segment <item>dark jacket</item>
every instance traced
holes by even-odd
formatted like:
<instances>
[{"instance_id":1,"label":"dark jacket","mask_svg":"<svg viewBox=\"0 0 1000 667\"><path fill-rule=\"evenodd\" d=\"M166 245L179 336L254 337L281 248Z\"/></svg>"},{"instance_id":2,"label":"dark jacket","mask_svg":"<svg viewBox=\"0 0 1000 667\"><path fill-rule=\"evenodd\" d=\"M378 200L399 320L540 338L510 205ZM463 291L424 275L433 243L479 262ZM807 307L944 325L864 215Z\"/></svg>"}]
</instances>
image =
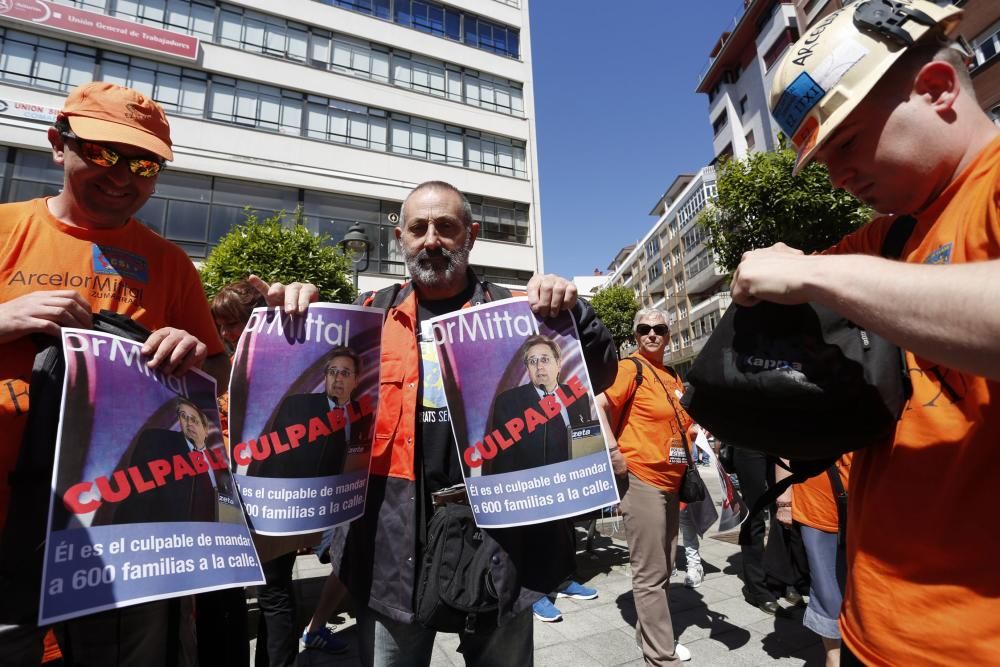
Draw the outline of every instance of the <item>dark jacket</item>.
<instances>
[{"instance_id":1,"label":"dark jacket","mask_svg":"<svg viewBox=\"0 0 1000 667\"><path fill-rule=\"evenodd\" d=\"M341 573L356 601L401 623L414 622L414 590L418 558L418 512L414 443L420 374L420 357L417 342L417 296L411 282L399 288L386 315L381 344L380 393L365 514L350 526ZM499 600L498 622L502 624L554 589L574 571L575 539L570 521L562 520L530 526L485 531L485 545L491 553L492 573ZM585 301L580 300L573 310L594 391L602 391L613 383L617 368L617 353L612 337ZM511 293L503 288L482 283L469 271L476 288L468 305L477 305L488 300L506 298ZM359 297L358 304L372 305L374 296L372 292Z\"/></svg>"},{"instance_id":2,"label":"dark jacket","mask_svg":"<svg viewBox=\"0 0 1000 667\"><path fill-rule=\"evenodd\" d=\"M517 471L570 460L570 430L589 423L592 419L588 396L585 395L573 401L566 409L569 422L568 427L560 414L550 419L543 425L530 432L523 433L519 441L509 449L498 451L495 457L484 461L482 469L484 475ZM511 419L524 417L525 410L531 408L544 413L540 405L541 399L534 385L528 383L503 392L495 398L489 429L502 429L504 424ZM572 391L568 385L559 385L564 395L572 396Z\"/></svg>"},{"instance_id":3,"label":"dark jacket","mask_svg":"<svg viewBox=\"0 0 1000 667\"><path fill-rule=\"evenodd\" d=\"M311 442L303 440L299 446L279 454L274 454L263 460L252 460L247 469L248 476L272 478L303 478L336 475L343 472L348 446L343 428ZM279 438L285 439L285 428L294 425L305 425L307 429L311 419L319 418L326 424L326 416L330 409L329 400L324 392L305 394L292 394L283 400L272 423L271 431L277 432ZM351 446L364 444L371 427L372 415L364 415L349 424ZM351 401L348 413L360 416L362 406L356 401Z\"/></svg>"},{"instance_id":4,"label":"dark jacket","mask_svg":"<svg viewBox=\"0 0 1000 667\"><path fill-rule=\"evenodd\" d=\"M111 519L114 524L153 522L213 522L218 520L218 489L214 488L208 473L200 473L176 479L170 474L163 485L140 493L135 489L113 508ZM174 456L179 455L188 460L191 450L183 433L159 428L142 431L126 466L138 466L144 479L149 477L148 463L158 459L173 462ZM221 490L228 482L228 471L214 470L214 474Z\"/></svg>"}]
</instances>

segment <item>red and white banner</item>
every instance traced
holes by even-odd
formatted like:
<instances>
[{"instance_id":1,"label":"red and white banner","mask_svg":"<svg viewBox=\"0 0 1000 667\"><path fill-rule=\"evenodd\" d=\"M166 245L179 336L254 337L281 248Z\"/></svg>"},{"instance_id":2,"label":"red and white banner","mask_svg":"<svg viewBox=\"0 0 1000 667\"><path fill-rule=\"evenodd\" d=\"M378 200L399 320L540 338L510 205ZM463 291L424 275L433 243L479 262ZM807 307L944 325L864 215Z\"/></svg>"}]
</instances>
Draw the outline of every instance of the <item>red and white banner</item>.
<instances>
[{"instance_id":1,"label":"red and white banner","mask_svg":"<svg viewBox=\"0 0 1000 667\"><path fill-rule=\"evenodd\" d=\"M137 47L191 60L196 60L198 53L198 38L71 7L42 0L0 0L0 16L20 21L108 41Z\"/></svg>"}]
</instances>

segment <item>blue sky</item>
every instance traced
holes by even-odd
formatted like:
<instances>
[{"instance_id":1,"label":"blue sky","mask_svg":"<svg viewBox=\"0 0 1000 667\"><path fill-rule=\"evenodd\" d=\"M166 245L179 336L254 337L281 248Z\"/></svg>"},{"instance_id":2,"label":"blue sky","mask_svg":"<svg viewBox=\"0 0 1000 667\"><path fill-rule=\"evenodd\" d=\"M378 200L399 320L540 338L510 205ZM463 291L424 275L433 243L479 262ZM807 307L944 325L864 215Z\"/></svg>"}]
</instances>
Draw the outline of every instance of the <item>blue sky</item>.
<instances>
[{"instance_id":1,"label":"blue sky","mask_svg":"<svg viewBox=\"0 0 1000 667\"><path fill-rule=\"evenodd\" d=\"M590 274L596 266L604 270L620 248L641 238L655 219L647 214L677 174L697 170L712 160L711 129L707 115L708 97L693 92L713 44L742 8L742 0L533 0L530 5L536 124L538 144L545 271L567 277Z\"/></svg>"}]
</instances>

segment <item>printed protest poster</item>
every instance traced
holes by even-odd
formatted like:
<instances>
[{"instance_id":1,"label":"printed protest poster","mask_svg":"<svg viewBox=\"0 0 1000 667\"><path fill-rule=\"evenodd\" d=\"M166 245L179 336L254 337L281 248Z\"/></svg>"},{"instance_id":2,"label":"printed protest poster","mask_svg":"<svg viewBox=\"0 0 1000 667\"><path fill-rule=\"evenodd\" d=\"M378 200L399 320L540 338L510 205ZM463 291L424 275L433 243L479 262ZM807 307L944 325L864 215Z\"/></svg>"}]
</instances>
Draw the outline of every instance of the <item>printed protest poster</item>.
<instances>
[{"instance_id":1,"label":"printed protest poster","mask_svg":"<svg viewBox=\"0 0 1000 667\"><path fill-rule=\"evenodd\" d=\"M45 554L39 625L103 610L196 592L262 583L264 579L237 494L220 431L215 380L195 369L175 379L148 368L139 342L83 329L61 330L66 367Z\"/></svg>"},{"instance_id":2,"label":"printed protest poster","mask_svg":"<svg viewBox=\"0 0 1000 667\"><path fill-rule=\"evenodd\" d=\"M378 390L382 309L314 302L305 315L292 317L278 309L255 308L238 344L230 386L230 440L234 471L252 531L267 536L299 535L319 531L351 521L363 513L367 485Z\"/></svg>"},{"instance_id":3,"label":"printed protest poster","mask_svg":"<svg viewBox=\"0 0 1000 667\"><path fill-rule=\"evenodd\" d=\"M575 322L567 311L555 318L537 319L523 297L492 302L427 320L424 338L435 342L445 398L465 477L468 498L479 526L492 528L531 524L586 513L618 502L617 490Z\"/></svg>"},{"instance_id":4,"label":"printed protest poster","mask_svg":"<svg viewBox=\"0 0 1000 667\"><path fill-rule=\"evenodd\" d=\"M698 434L694 444L709 456L711 463L717 471L721 489L722 501L719 524L719 532L725 532L731 530L739 526L747 517L749 513L749 509L745 504L741 496L734 486L730 477L716 456L703 431Z\"/></svg>"}]
</instances>

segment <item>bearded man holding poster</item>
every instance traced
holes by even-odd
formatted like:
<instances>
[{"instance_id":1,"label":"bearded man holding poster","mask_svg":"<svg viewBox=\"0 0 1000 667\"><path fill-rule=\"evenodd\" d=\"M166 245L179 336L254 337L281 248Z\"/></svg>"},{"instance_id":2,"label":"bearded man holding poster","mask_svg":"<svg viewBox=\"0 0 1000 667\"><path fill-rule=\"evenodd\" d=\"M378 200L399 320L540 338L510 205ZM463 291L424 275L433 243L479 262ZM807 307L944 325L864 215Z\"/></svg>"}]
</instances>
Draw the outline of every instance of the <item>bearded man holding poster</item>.
<instances>
[{"instance_id":1,"label":"bearded man holding poster","mask_svg":"<svg viewBox=\"0 0 1000 667\"><path fill-rule=\"evenodd\" d=\"M433 511L430 494L464 482L463 470L441 384L441 365L428 320L473 305L510 297L510 290L481 281L469 267L469 255L480 229L465 196L451 184L431 181L417 186L405 199L396 236L412 281L360 296L358 304L387 308L382 336L379 404L364 517L351 524L341 574L358 606L359 653L363 665L409 664L429 666L436 630L416 624L414 602L427 526ZM482 530L500 610L459 636L459 649L467 665L532 665L533 656L532 602L557 587L573 570L574 538L570 523L564 520L500 530ZM600 392L614 381L616 355L613 340L587 303L577 299L575 286L561 277L535 275L527 285L528 303L538 317L554 317L567 310L576 322L594 389Z\"/></svg>"}]
</instances>

